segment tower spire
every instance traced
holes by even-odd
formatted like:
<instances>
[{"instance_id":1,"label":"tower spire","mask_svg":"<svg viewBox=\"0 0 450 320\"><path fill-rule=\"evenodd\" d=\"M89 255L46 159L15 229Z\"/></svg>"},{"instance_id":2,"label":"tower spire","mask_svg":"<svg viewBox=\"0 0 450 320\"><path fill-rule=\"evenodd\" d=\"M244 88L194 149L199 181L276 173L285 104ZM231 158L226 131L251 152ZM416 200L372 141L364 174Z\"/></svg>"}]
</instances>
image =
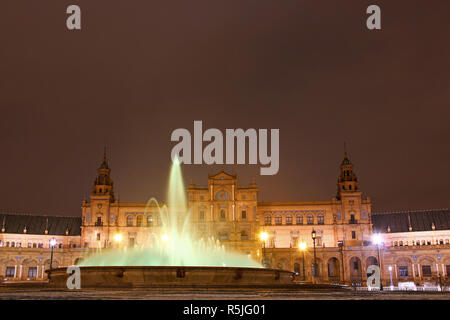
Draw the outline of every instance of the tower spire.
<instances>
[{"instance_id":1,"label":"tower spire","mask_svg":"<svg viewBox=\"0 0 450 320\"><path fill-rule=\"evenodd\" d=\"M342 192L352 192L359 191L359 184L356 175L353 171L353 165L349 157L347 150L346 144L344 141L344 158L341 163L340 168L340 174L338 178L337 193L337 198L340 199Z\"/></svg>"},{"instance_id":2,"label":"tower spire","mask_svg":"<svg viewBox=\"0 0 450 320\"><path fill-rule=\"evenodd\" d=\"M108 160L106 154L106 145L104 148L103 160L98 170L97 178L94 183L93 194L98 195L111 195L110 201L114 203L114 197L113 182L110 176L110 169L108 164Z\"/></svg>"}]
</instances>

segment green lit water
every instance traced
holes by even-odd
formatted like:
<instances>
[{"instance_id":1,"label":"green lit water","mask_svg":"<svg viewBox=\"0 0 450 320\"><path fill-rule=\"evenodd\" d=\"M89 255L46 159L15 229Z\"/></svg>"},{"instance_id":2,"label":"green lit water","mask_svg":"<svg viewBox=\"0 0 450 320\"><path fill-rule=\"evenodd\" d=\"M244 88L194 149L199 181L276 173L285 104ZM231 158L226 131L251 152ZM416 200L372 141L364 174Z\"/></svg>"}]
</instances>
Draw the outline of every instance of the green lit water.
<instances>
[{"instance_id":1,"label":"green lit water","mask_svg":"<svg viewBox=\"0 0 450 320\"><path fill-rule=\"evenodd\" d=\"M158 235L149 234L145 243L133 248L113 248L103 249L93 255L86 257L80 265L85 266L191 266L248 267L263 267L250 257L241 253L228 251L216 240L212 238L204 239L194 239L190 221L190 212L187 208L186 196L180 164L174 160L170 173L168 191L168 205L162 207L158 205L160 216L162 220L162 233ZM150 204L157 201L152 198L147 204L146 212Z\"/></svg>"}]
</instances>

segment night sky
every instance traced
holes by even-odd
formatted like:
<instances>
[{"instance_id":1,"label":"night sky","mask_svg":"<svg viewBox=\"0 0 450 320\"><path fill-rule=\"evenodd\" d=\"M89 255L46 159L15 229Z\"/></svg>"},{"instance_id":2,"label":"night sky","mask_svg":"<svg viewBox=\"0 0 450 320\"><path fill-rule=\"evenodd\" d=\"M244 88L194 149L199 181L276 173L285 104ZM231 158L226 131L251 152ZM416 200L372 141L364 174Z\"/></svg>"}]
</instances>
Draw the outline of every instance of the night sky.
<instances>
[{"instance_id":1,"label":"night sky","mask_svg":"<svg viewBox=\"0 0 450 320\"><path fill-rule=\"evenodd\" d=\"M330 200L334 195L345 141L360 182L361 190L373 199L373 211L440 208L449 207L450 181L450 0L425 1L247 0L118 1L92 0L48 0L42 1L2 0L0 4L0 208L5 211L78 216L84 193L89 195L106 145L116 191L123 202L144 202L152 195L164 201L170 165L171 134L174 129L186 128L193 132L193 120L203 120L203 128L257 128L280 128L280 170L276 176L259 176L260 165L221 166L183 165L185 181L205 185L209 174L220 170L235 171L241 184L249 184L254 177L260 188L260 201L297 201ZM66 27L66 7L75 3L82 8L82 31L69 31ZM369 31L366 27L366 7L371 4L380 5L382 12L382 31Z\"/></svg>"}]
</instances>

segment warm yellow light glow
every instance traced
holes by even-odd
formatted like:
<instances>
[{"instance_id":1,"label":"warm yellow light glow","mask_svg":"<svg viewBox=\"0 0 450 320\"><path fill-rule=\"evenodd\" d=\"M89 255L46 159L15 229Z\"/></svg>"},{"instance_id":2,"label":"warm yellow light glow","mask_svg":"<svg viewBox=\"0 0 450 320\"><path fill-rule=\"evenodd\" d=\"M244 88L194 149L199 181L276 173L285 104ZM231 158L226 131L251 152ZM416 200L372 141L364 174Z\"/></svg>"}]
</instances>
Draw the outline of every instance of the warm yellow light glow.
<instances>
[{"instance_id":1,"label":"warm yellow light glow","mask_svg":"<svg viewBox=\"0 0 450 320\"><path fill-rule=\"evenodd\" d=\"M299 250L303 251L306 250L307 246L308 245L304 242L301 242L299 245Z\"/></svg>"},{"instance_id":2,"label":"warm yellow light glow","mask_svg":"<svg viewBox=\"0 0 450 320\"><path fill-rule=\"evenodd\" d=\"M52 238L50 241L50 246L53 247L55 246L57 242L56 239Z\"/></svg>"},{"instance_id":3,"label":"warm yellow light glow","mask_svg":"<svg viewBox=\"0 0 450 320\"><path fill-rule=\"evenodd\" d=\"M163 234L162 237L162 241L164 242L168 242L169 240L169 236L167 234Z\"/></svg>"},{"instance_id":4,"label":"warm yellow light glow","mask_svg":"<svg viewBox=\"0 0 450 320\"><path fill-rule=\"evenodd\" d=\"M123 238L121 234L119 233L118 233L114 235L114 241L118 243L122 241Z\"/></svg>"},{"instance_id":5,"label":"warm yellow light glow","mask_svg":"<svg viewBox=\"0 0 450 320\"><path fill-rule=\"evenodd\" d=\"M261 232L260 237L261 241L266 241L268 238L268 233L266 232Z\"/></svg>"},{"instance_id":6,"label":"warm yellow light glow","mask_svg":"<svg viewBox=\"0 0 450 320\"><path fill-rule=\"evenodd\" d=\"M382 243L383 241L383 239L381 235L377 233L375 233L374 235L373 233L372 240L375 245L378 245Z\"/></svg>"}]
</instances>

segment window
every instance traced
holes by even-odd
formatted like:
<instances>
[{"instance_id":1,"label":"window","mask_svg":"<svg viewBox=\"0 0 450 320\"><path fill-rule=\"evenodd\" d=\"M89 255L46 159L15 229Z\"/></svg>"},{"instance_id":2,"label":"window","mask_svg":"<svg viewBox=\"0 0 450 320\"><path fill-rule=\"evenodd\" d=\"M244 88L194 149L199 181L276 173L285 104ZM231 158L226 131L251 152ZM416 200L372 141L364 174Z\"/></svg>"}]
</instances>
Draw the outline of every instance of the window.
<instances>
[{"instance_id":1,"label":"window","mask_svg":"<svg viewBox=\"0 0 450 320\"><path fill-rule=\"evenodd\" d=\"M225 219L226 221L226 215L225 210L222 209L220 212L220 220L224 221Z\"/></svg>"},{"instance_id":2,"label":"window","mask_svg":"<svg viewBox=\"0 0 450 320\"><path fill-rule=\"evenodd\" d=\"M350 216L350 222L351 224L355 224L356 223L355 216L356 215L352 214Z\"/></svg>"},{"instance_id":3,"label":"window","mask_svg":"<svg viewBox=\"0 0 450 320\"><path fill-rule=\"evenodd\" d=\"M229 200L230 198L230 197L229 193L223 190L222 190L218 192L217 191L215 198L215 200Z\"/></svg>"},{"instance_id":4,"label":"window","mask_svg":"<svg viewBox=\"0 0 450 320\"><path fill-rule=\"evenodd\" d=\"M422 265L422 273L423 277L430 277L432 276L431 267L430 265Z\"/></svg>"},{"instance_id":5,"label":"window","mask_svg":"<svg viewBox=\"0 0 450 320\"><path fill-rule=\"evenodd\" d=\"M298 237L292 237L292 247L296 248L297 246L298 248Z\"/></svg>"},{"instance_id":6,"label":"window","mask_svg":"<svg viewBox=\"0 0 450 320\"><path fill-rule=\"evenodd\" d=\"M199 214L199 219L200 221L204 221L205 219L205 212L204 211L200 211Z\"/></svg>"},{"instance_id":7,"label":"window","mask_svg":"<svg viewBox=\"0 0 450 320\"><path fill-rule=\"evenodd\" d=\"M29 267L28 272L28 278L36 278L37 276L37 267Z\"/></svg>"},{"instance_id":8,"label":"window","mask_svg":"<svg viewBox=\"0 0 450 320\"><path fill-rule=\"evenodd\" d=\"M221 233L220 231L218 235L219 239L219 240L224 241L228 240L228 233L226 231L222 231Z\"/></svg>"},{"instance_id":9,"label":"window","mask_svg":"<svg viewBox=\"0 0 450 320\"><path fill-rule=\"evenodd\" d=\"M142 227L143 223L143 216L139 215L138 217L137 215L137 227Z\"/></svg>"},{"instance_id":10,"label":"window","mask_svg":"<svg viewBox=\"0 0 450 320\"><path fill-rule=\"evenodd\" d=\"M127 215L127 225L128 227L133 226L133 216L129 215L128 217Z\"/></svg>"},{"instance_id":11,"label":"window","mask_svg":"<svg viewBox=\"0 0 450 320\"><path fill-rule=\"evenodd\" d=\"M445 242L445 244L449 244L449 239L446 239Z\"/></svg>"},{"instance_id":12,"label":"window","mask_svg":"<svg viewBox=\"0 0 450 320\"><path fill-rule=\"evenodd\" d=\"M318 217L318 223L319 225L323 225L324 223L324 216L321 214L319 214Z\"/></svg>"},{"instance_id":13,"label":"window","mask_svg":"<svg viewBox=\"0 0 450 320\"><path fill-rule=\"evenodd\" d=\"M97 226L102 226L102 218L101 217L97 217L97 220L95 224Z\"/></svg>"},{"instance_id":14,"label":"window","mask_svg":"<svg viewBox=\"0 0 450 320\"><path fill-rule=\"evenodd\" d=\"M358 270L359 269L359 265L358 261L354 261L353 264L353 268L354 270Z\"/></svg>"},{"instance_id":15,"label":"window","mask_svg":"<svg viewBox=\"0 0 450 320\"><path fill-rule=\"evenodd\" d=\"M32 243L29 242L28 244L28 248L31 248L32 247Z\"/></svg>"},{"instance_id":16,"label":"window","mask_svg":"<svg viewBox=\"0 0 450 320\"><path fill-rule=\"evenodd\" d=\"M110 218L110 223L113 224L114 222L114 215L115 214L111 213Z\"/></svg>"},{"instance_id":17,"label":"window","mask_svg":"<svg viewBox=\"0 0 450 320\"><path fill-rule=\"evenodd\" d=\"M200 196L200 201L204 201L204 196Z\"/></svg>"},{"instance_id":18,"label":"window","mask_svg":"<svg viewBox=\"0 0 450 320\"><path fill-rule=\"evenodd\" d=\"M96 238L97 236L97 241L100 241L101 239L101 233L97 233L97 234Z\"/></svg>"},{"instance_id":19,"label":"window","mask_svg":"<svg viewBox=\"0 0 450 320\"><path fill-rule=\"evenodd\" d=\"M287 215L286 218L286 225L292 225L292 215Z\"/></svg>"},{"instance_id":20,"label":"window","mask_svg":"<svg viewBox=\"0 0 450 320\"><path fill-rule=\"evenodd\" d=\"M295 271L296 275L299 275L300 273L300 264L298 263L294 263L294 273Z\"/></svg>"},{"instance_id":21,"label":"window","mask_svg":"<svg viewBox=\"0 0 450 320\"><path fill-rule=\"evenodd\" d=\"M248 240L249 238L247 233L244 229L242 232L241 230L241 240Z\"/></svg>"},{"instance_id":22,"label":"window","mask_svg":"<svg viewBox=\"0 0 450 320\"><path fill-rule=\"evenodd\" d=\"M241 212L241 216L242 220L246 220L247 218L247 213L245 210Z\"/></svg>"},{"instance_id":23,"label":"window","mask_svg":"<svg viewBox=\"0 0 450 320\"><path fill-rule=\"evenodd\" d=\"M356 232L354 231L351 232L352 239L356 239Z\"/></svg>"},{"instance_id":24,"label":"window","mask_svg":"<svg viewBox=\"0 0 450 320\"><path fill-rule=\"evenodd\" d=\"M153 217L152 215L148 215L147 218L147 226L149 227L153 226Z\"/></svg>"},{"instance_id":25,"label":"window","mask_svg":"<svg viewBox=\"0 0 450 320\"><path fill-rule=\"evenodd\" d=\"M447 275L450 274L450 265L446 265L446 273Z\"/></svg>"},{"instance_id":26,"label":"window","mask_svg":"<svg viewBox=\"0 0 450 320\"><path fill-rule=\"evenodd\" d=\"M269 215L265 215L264 220L264 224L267 225L271 225L271 216Z\"/></svg>"},{"instance_id":27,"label":"window","mask_svg":"<svg viewBox=\"0 0 450 320\"><path fill-rule=\"evenodd\" d=\"M303 216L299 214L297 215L296 216L296 224L298 225L302 225L303 223Z\"/></svg>"},{"instance_id":28,"label":"window","mask_svg":"<svg viewBox=\"0 0 450 320\"><path fill-rule=\"evenodd\" d=\"M15 267L13 267L9 266L11 267L6 267L6 272L5 276L8 278L14 278L15 274Z\"/></svg>"},{"instance_id":29,"label":"window","mask_svg":"<svg viewBox=\"0 0 450 320\"><path fill-rule=\"evenodd\" d=\"M406 266L399 266L399 273L400 277L408 277L408 267Z\"/></svg>"},{"instance_id":30,"label":"window","mask_svg":"<svg viewBox=\"0 0 450 320\"><path fill-rule=\"evenodd\" d=\"M38 246L38 248L43 248L43 243L39 243Z\"/></svg>"},{"instance_id":31,"label":"window","mask_svg":"<svg viewBox=\"0 0 450 320\"><path fill-rule=\"evenodd\" d=\"M11 242L11 247L15 247L15 242Z\"/></svg>"},{"instance_id":32,"label":"window","mask_svg":"<svg viewBox=\"0 0 450 320\"><path fill-rule=\"evenodd\" d=\"M275 224L277 225L281 225L282 223L282 216L280 215L276 215L275 218Z\"/></svg>"},{"instance_id":33,"label":"window","mask_svg":"<svg viewBox=\"0 0 450 320\"><path fill-rule=\"evenodd\" d=\"M307 217L307 224L309 225L313 225L314 223L314 219L312 214L308 214Z\"/></svg>"}]
</instances>

